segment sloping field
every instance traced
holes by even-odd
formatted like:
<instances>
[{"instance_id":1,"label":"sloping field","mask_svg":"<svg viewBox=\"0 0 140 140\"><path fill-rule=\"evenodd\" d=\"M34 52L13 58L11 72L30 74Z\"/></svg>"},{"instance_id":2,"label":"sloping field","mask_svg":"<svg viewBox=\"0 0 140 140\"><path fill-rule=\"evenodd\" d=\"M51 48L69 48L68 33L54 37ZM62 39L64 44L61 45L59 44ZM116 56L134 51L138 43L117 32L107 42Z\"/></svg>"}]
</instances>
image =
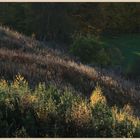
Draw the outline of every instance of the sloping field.
<instances>
[{"instance_id":1,"label":"sloping field","mask_svg":"<svg viewBox=\"0 0 140 140\"><path fill-rule=\"evenodd\" d=\"M41 42L35 40L35 39L27 37L16 32L12 31L7 28L0 27L0 77L9 80L13 80L15 76L19 73L25 77L29 82L31 87L33 87L40 82L45 82L46 85L52 84L57 86L60 89L68 89L75 93L80 94L83 96L89 97L92 91L98 83L103 90L104 95L106 96L107 100L110 105L114 105L115 104L119 106L129 103L137 109L140 104L140 89L139 85L135 85L134 83L119 76L112 72L106 70L102 70L98 68L94 68L84 65L80 63L76 63L73 59L66 55L62 53L48 48Z\"/></svg>"}]
</instances>

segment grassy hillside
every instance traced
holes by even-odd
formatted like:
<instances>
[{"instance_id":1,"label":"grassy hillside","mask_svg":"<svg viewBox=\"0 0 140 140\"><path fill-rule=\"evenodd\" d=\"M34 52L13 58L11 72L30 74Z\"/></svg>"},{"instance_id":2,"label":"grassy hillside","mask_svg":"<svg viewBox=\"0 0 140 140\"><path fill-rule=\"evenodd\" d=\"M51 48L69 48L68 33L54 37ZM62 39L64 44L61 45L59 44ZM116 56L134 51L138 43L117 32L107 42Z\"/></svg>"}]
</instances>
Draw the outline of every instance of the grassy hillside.
<instances>
[{"instance_id":1,"label":"grassy hillside","mask_svg":"<svg viewBox=\"0 0 140 140\"><path fill-rule=\"evenodd\" d=\"M62 94L66 91L72 92L73 96L72 100L82 98L82 101L79 102L78 107L74 113L81 112L79 109L83 111L84 106L88 106L89 101L93 91L98 86L102 89L103 93L103 98L106 98L105 113L108 106L110 111L112 107L117 106L121 108L128 104L134 108L134 112L133 115L139 116L140 95L140 91L139 87L132 82L118 75L113 72L98 68L99 67L90 67L76 62L69 56L63 53L49 48L42 42L37 41L33 38L30 38L4 27L0 27L0 75L1 79L8 80L8 84L4 81L1 82L1 95L5 97L1 97L2 104L5 108L5 103L6 99L11 100L12 97L12 101L10 103L15 105L14 110L17 104L16 98L20 101L22 97L18 97L21 95L16 95L15 99L13 95L11 98L11 93L18 94L22 92L24 98L25 94L30 92L34 99L34 91L39 83L44 83L46 88L49 88L50 85L56 88L54 91L58 92L58 95L62 92ZM82 121L75 120L75 119L71 112L70 115L74 120L69 122L72 126L71 128L66 127L67 133L66 138L71 129L77 128L77 133L72 136L82 136L81 132L85 130L88 138L92 134L88 131L93 131L92 136L99 137L101 136L102 130L109 123L105 121L105 126L100 123L101 119L98 120L100 125L100 130L98 135L95 129L97 127L92 125L93 129L89 126L90 123L88 122L88 129L78 130L80 129L72 125L77 121L77 124L83 123L84 118L81 115L79 119L83 119ZM126 124L121 123L115 125L115 129L110 136L111 137L119 136L132 137L136 136L137 130L139 127L135 126L136 130L135 132L129 135L129 133L133 129L131 128L125 133L119 135L119 130L118 130L121 126L125 128L131 125L127 125L127 118L123 117L126 119L122 119ZM13 81L18 73L25 77L29 84L29 86L27 86L23 89L20 89L25 86L17 87L16 91L8 85L12 85L14 85ZM49 120L54 125L53 128L57 128L58 123L63 123L60 119L57 123L53 122L58 114L53 116L53 109L55 113L60 111L59 109L55 112L56 105L51 111L50 110L51 117L53 117L52 122ZM30 113L30 111L26 110L26 105L19 104L20 107L15 109L19 110L18 114ZM63 136L65 135L53 132L48 132L49 137L53 136L56 137ZM37 132L37 136L42 136L47 135L48 128L44 133L44 129ZM83 103L82 108L79 105L83 100L87 100L88 104ZM59 100L60 96L55 95L57 99L56 104L60 105ZM102 104L97 109L97 113L101 112ZM105 132L103 136L108 137L109 132ZM36 132L31 133L29 136L36 136L35 134ZM55 103L52 97L53 102L49 102L50 106ZM44 91L44 95L45 94L53 92L49 90L49 92ZM38 106L42 103L42 99L39 100ZM25 129L30 129L24 126L26 123L23 124L24 128L23 132ZM7 127L9 127L10 123L8 120L8 122ZM24 108L22 113L21 105ZM97 118L103 117L100 114ZM48 127L49 129L51 124L47 124ZM90 113L90 109L85 110ZM38 123L42 125L43 122L43 121ZM48 101L45 101L46 104L48 105ZM91 117L92 119L91 114L87 114ZM85 126L85 123L80 126ZM18 84L18 80L21 78L18 78L17 82ZM67 100L62 102L67 102L68 98ZM30 106L34 106L34 103ZM77 113L75 116L79 116ZM94 102L99 99L97 98ZM11 136L13 134L8 134ZM5 84L5 88L3 88ZM61 91L59 94L59 90ZM41 90L41 94L43 93ZM137 120L136 118L133 120ZM42 134L38 134L41 132ZM23 78L20 79L23 80ZM21 132L21 126L20 129Z\"/></svg>"},{"instance_id":2,"label":"grassy hillside","mask_svg":"<svg viewBox=\"0 0 140 140\"><path fill-rule=\"evenodd\" d=\"M127 35L121 35L115 38L107 37L109 38L103 38L103 40L107 46L113 47L115 46L119 48L123 54L124 58L124 60L122 64L124 67L125 68L129 63L133 61L134 58L138 56L140 57L140 34L129 34Z\"/></svg>"}]
</instances>

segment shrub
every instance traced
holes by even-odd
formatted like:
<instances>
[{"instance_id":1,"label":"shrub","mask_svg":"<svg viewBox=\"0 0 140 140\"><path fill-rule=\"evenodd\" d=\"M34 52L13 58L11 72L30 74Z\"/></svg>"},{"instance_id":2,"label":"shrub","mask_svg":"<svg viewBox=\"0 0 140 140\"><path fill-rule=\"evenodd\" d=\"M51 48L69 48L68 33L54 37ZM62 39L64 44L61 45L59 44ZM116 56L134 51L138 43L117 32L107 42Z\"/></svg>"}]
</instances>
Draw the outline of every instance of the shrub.
<instances>
[{"instance_id":1,"label":"shrub","mask_svg":"<svg viewBox=\"0 0 140 140\"><path fill-rule=\"evenodd\" d=\"M103 95L103 93L100 86L97 86L93 92L92 93L90 97L90 102L92 107L93 106L98 103L99 105L99 103L104 104L106 104L106 99Z\"/></svg>"},{"instance_id":2,"label":"shrub","mask_svg":"<svg viewBox=\"0 0 140 140\"><path fill-rule=\"evenodd\" d=\"M122 62L123 58L121 51L120 52L119 48L113 47L106 47L104 43L99 41L100 40L93 36L86 36L88 37L82 36L78 37L77 37L74 41L71 48L71 52L76 56L79 57L82 62L87 63L92 63L97 64L103 66L114 65L118 65Z\"/></svg>"},{"instance_id":3,"label":"shrub","mask_svg":"<svg viewBox=\"0 0 140 140\"><path fill-rule=\"evenodd\" d=\"M7 91L8 91L8 87L9 89L7 81L2 79L0 81L0 92Z\"/></svg>"},{"instance_id":4,"label":"shrub","mask_svg":"<svg viewBox=\"0 0 140 140\"><path fill-rule=\"evenodd\" d=\"M112 113L110 108L106 105L101 103L97 103L92 109L92 113L93 117L92 120L93 118L92 125L94 126L92 126L94 129L94 133L95 137L112 137L113 122L114 122Z\"/></svg>"},{"instance_id":5,"label":"shrub","mask_svg":"<svg viewBox=\"0 0 140 140\"><path fill-rule=\"evenodd\" d=\"M16 78L16 80L10 84L4 80L0 80L0 137L140 137L140 123L139 119L133 116L133 110L128 104L122 109L115 108L117 107L112 108L107 105L107 101L105 97L100 86L97 86L91 95L90 100L84 99L79 95L75 95L71 92L67 90L65 91L60 90L53 86L46 86L40 83L33 91L28 86L28 82L22 82L25 80L21 75L20 78Z\"/></svg>"},{"instance_id":6,"label":"shrub","mask_svg":"<svg viewBox=\"0 0 140 140\"><path fill-rule=\"evenodd\" d=\"M13 88L15 92L16 89L18 93L19 91L24 93L27 92L28 92L28 83L24 78L24 77L19 74L17 75L16 75L15 79L11 85L11 88Z\"/></svg>"},{"instance_id":7,"label":"shrub","mask_svg":"<svg viewBox=\"0 0 140 140\"><path fill-rule=\"evenodd\" d=\"M82 101L81 103L76 103L76 102L72 105L71 112L71 118L78 127L88 127L88 126L91 121L91 111L87 103Z\"/></svg>"},{"instance_id":8,"label":"shrub","mask_svg":"<svg viewBox=\"0 0 140 140\"><path fill-rule=\"evenodd\" d=\"M133 137L139 138L140 136L140 122L138 120L138 124L135 130L135 133Z\"/></svg>"},{"instance_id":9,"label":"shrub","mask_svg":"<svg viewBox=\"0 0 140 140\"><path fill-rule=\"evenodd\" d=\"M136 136L138 137L140 133L139 124L140 123L139 119L133 116L133 110L130 105L126 105L122 108L124 109L119 109L116 107L111 108L107 106L106 98L103 96L101 88L98 85L93 92L90 98L90 102L92 110L92 115L93 119L92 120L93 130L94 136L99 137L132 137Z\"/></svg>"},{"instance_id":10,"label":"shrub","mask_svg":"<svg viewBox=\"0 0 140 140\"><path fill-rule=\"evenodd\" d=\"M114 107L112 110L113 115L115 122L114 131L113 129L114 133L113 131L113 137L134 137L138 131L137 131L139 128L139 119L134 117L134 116L131 115L131 111L125 110L118 110L117 107Z\"/></svg>"},{"instance_id":11,"label":"shrub","mask_svg":"<svg viewBox=\"0 0 140 140\"><path fill-rule=\"evenodd\" d=\"M97 86L91 95L90 100L90 102L92 110L92 125L94 126L92 126L94 130L94 135L97 137L111 137L112 135L113 118L112 112L110 108L107 106L107 102L105 97L103 95L101 88L98 86Z\"/></svg>"},{"instance_id":12,"label":"shrub","mask_svg":"<svg viewBox=\"0 0 140 140\"><path fill-rule=\"evenodd\" d=\"M109 54L105 48L103 48L98 52L97 57L97 63L101 65L102 66L108 66L109 65L111 60L110 61L110 57Z\"/></svg>"},{"instance_id":13,"label":"shrub","mask_svg":"<svg viewBox=\"0 0 140 140\"><path fill-rule=\"evenodd\" d=\"M100 50L101 50L101 46L99 41L94 37L88 36L90 37L79 36L81 37L79 37L75 39L73 45L72 43L72 47L71 52L76 56L80 58L82 62L89 63L97 62L97 55Z\"/></svg>"},{"instance_id":14,"label":"shrub","mask_svg":"<svg viewBox=\"0 0 140 140\"><path fill-rule=\"evenodd\" d=\"M77 103L79 99L80 101L80 96L79 98L77 94L77 97L72 94L71 92L67 91L65 91L64 94L61 94L60 99L61 100L59 106L58 105L59 109L59 114L61 117L66 119L67 116L66 115L67 113L65 112L69 111L69 108L70 110L72 106L76 101Z\"/></svg>"},{"instance_id":15,"label":"shrub","mask_svg":"<svg viewBox=\"0 0 140 140\"><path fill-rule=\"evenodd\" d=\"M72 136L81 137L87 137L89 136L89 132L87 131L89 131L92 119L92 117L91 110L89 105L86 101L83 101L79 102L74 102L72 105L71 109L69 110L69 114L68 114L66 119L68 124L72 127L70 128L74 128L76 129L71 129Z\"/></svg>"}]
</instances>

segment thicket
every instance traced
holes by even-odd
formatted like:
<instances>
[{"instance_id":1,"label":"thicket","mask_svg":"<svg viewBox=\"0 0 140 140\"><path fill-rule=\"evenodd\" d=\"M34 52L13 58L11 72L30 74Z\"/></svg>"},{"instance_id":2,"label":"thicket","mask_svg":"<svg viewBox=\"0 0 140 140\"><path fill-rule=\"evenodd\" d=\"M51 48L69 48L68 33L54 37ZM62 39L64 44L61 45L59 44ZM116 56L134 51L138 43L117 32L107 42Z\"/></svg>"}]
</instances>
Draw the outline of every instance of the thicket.
<instances>
[{"instance_id":1,"label":"thicket","mask_svg":"<svg viewBox=\"0 0 140 140\"><path fill-rule=\"evenodd\" d=\"M68 90L62 91L54 87L49 85L48 87L41 83L33 90L29 89L28 83L19 73L13 82L11 83L2 79L0 81L0 136L3 137L140 137L140 123L139 119L133 116L133 110L131 106L127 105L122 109L118 109L117 107L110 107L107 105L107 101L100 87L98 85L93 91L89 99L84 99L78 95L75 95Z\"/></svg>"}]
</instances>

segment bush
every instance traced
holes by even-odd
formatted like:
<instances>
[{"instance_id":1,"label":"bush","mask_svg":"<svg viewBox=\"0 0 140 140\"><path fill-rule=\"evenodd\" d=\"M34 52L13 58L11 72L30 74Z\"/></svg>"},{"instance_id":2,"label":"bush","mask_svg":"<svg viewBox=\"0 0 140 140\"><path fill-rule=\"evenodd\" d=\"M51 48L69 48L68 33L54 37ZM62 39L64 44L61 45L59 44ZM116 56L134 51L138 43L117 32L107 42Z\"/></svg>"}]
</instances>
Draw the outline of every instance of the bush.
<instances>
[{"instance_id":1,"label":"bush","mask_svg":"<svg viewBox=\"0 0 140 140\"><path fill-rule=\"evenodd\" d=\"M112 137L112 131L113 121L113 117L111 109L107 106L107 102L105 96L104 98L103 93L100 87L98 85L92 93L90 98L90 102L92 109L92 122L93 120L92 125L94 126L92 126L94 130L94 135L97 137Z\"/></svg>"},{"instance_id":2,"label":"bush","mask_svg":"<svg viewBox=\"0 0 140 140\"><path fill-rule=\"evenodd\" d=\"M113 107L112 111L115 122L114 127L113 133L113 137L134 137L137 133L138 131L136 130L139 130L139 119L134 117L134 116L131 115L131 110L129 113L128 110L118 110L118 108L117 107Z\"/></svg>"},{"instance_id":3,"label":"bush","mask_svg":"<svg viewBox=\"0 0 140 140\"><path fill-rule=\"evenodd\" d=\"M4 80L0 80L0 137L140 137L140 123L139 119L133 116L133 110L128 104L122 109L115 108L117 107L112 108L107 105L107 100L103 94L102 90L98 85L94 90L91 95L90 100L84 99L79 95L75 95L68 90L62 91L53 86L45 86L45 84L39 84L33 91L28 87L28 83L23 77L18 75L14 81L10 84Z\"/></svg>"},{"instance_id":4,"label":"bush","mask_svg":"<svg viewBox=\"0 0 140 140\"><path fill-rule=\"evenodd\" d=\"M92 63L97 64L103 66L116 65L120 64L123 58L122 55L121 51L118 48L114 47L109 47L105 46L105 44L101 42L97 38L93 36L89 36L85 37L83 36L79 36L81 37L76 37L76 38L73 43L71 48L71 52L76 56L79 57L82 62L87 63Z\"/></svg>"},{"instance_id":5,"label":"bush","mask_svg":"<svg viewBox=\"0 0 140 140\"><path fill-rule=\"evenodd\" d=\"M78 37L75 39L73 45L72 43L72 47L71 51L74 55L79 57L80 58L82 62L89 63L97 62L97 55L100 50L101 50L101 46L99 41L94 37L88 36L90 37L79 36L81 37Z\"/></svg>"},{"instance_id":6,"label":"bush","mask_svg":"<svg viewBox=\"0 0 140 140\"><path fill-rule=\"evenodd\" d=\"M103 93L101 89L101 87L97 86L93 92L92 93L90 97L90 102L92 107L93 106L98 103L99 105L99 103L104 104L106 104L106 99L103 95Z\"/></svg>"},{"instance_id":7,"label":"bush","mask_svg":"<svg viewBox=\"0 0 140 140\"><path fill-rule=\"evenodd\" d=\"M101 89L98 85L98 87L96 87L92 94L90 98L90 101L92 109L92 118L93 118L92 122L93 126L92 125L93 129L94 136L99 137L132 137L137 136L140 134L139 123L140 123L139 119L134 117L132 114L133 114L133 110L132 109L129 105L125 105L123 109L120 109L120 110L116 107L111 108L107 106L107 102L105 97L104 97Z\"/></svg>"},{"instance_id":8,"label":"bush","mask_svg":"<svg viewBox=\"0 0 140 140\"><path fill-rule=\"evenodd\" d=\"M111 60L109 54L105 48L103 48L98 52L97 57L97 63L101 65L102 66L108 66L109 65Z\"/></svg>"},{"instance_id":9,"label":"bush","mask_svg":"<svg viewBox=\"0 0 140 140\"><path fill-rule=\"evenodd\" d=\"M74 102L72 105L72 106L69 111L66 119L68 124L69 126L70 124L72 136L75 137L88 137L90 132L89 129L90 131L90 126L92 121L92 117L91 110L89 105L86 101L83 101L79 102Z\"/></svg>"}]
</instances>

